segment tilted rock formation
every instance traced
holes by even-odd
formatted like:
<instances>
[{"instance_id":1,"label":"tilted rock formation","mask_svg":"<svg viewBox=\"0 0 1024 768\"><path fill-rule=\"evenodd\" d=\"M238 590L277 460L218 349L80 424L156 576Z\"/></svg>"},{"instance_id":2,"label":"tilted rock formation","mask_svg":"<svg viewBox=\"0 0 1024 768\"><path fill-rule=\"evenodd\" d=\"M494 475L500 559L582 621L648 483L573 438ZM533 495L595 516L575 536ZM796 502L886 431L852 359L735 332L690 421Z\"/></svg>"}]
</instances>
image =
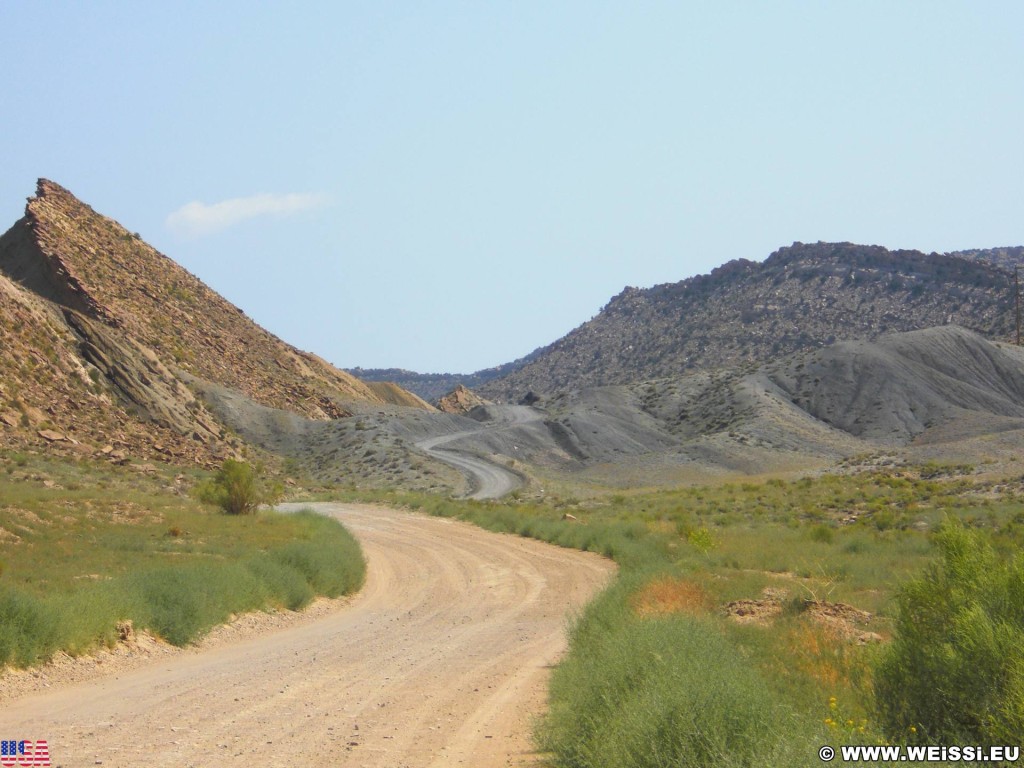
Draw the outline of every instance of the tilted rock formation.
<instances>
[{"instance_id":1,"label":"tilted rock formation","mask_svg":"<svg viewBox=\"0 0 1024 768\"><path fill-rule=\"evenodd\" d=\"M260 327L190 273L109 218L101 216L62 187L48 180L40 180L36 197L29 200L25 216L0 241L0 271L41 296L122 330L165 359L191 374L240 391L260 403L301 413L314 418L336 418L347 414L343 404L348 401L383 402L364 383L319 358L291 347Z\"/></svg>"},{"instance_id":2,"label":"tilted rock formation","mask_svg":"<svg viewBox=\"0 0 1024 768\"><path fill-rule=\"evenodd\" d=\"M460 384L448 394L438 400L437 406L439 410L451 414L466 414L478 406L492 404L487 400L482 398L466 387Z\"/></svg>"},{"instance_id":3,"label":"tilted rock formation","mask_svg":"<svg viewBox=\"0 0 1024 768\"><path fill-rule=\"evenodd\" d=\"M70 309L65 309L64 314L69 326L81 339L80 350L86 361L94 366L123 395L131 410L142 419L184 435L190 434L196 440L206 441L218 437L221 430L213 419L204 413L193 393L170 371L160 361L154 353L129 339L120 339L99 322L92 321Z\"/></svg>"},{"instance_id":4,"label":"tilted rock formation","mask_svg":"<svg viewBox=\"0 0 1024 768\"><path fill-rule=\"evenodd\" d=\"M132 436L138 450L149 454L140 435L148 434L160 453L203 461L226 452L224 429L194 396L186 381L201 379L238 391L255 402L323 421L351 416L348 404L359 403L381 405L402 399L401 390L377 391L314 355L295 349L266 331L191 274L114 221L99 214L56 183L41 179L23 217L0 238L0 338L6 357L0 367L0 426L7 441L44 431L66 434L71 440L47 440L51 443L107 442ZM411 394L403 405L430 408Z\"/></svg>"},{"instance_id":5,"label":"tilted rock formation","mask_svg":"<svg viewBox=\"0 0 1024 768\"><path fill-rule=\"evenodd\" d=\"M187 390L183 391L160 363L119 336L119 331L41 298L0 275L0 382L0 446L15 447L45 444L49 452L126 456L210 465L235 450L203 406ZM133 391L138 403L134 403L128 393Z\"/></svg>"},{"instance_id":6,"label":"tilted rock formation","mask_svg":"<svg viewBox=\"0 0 1024 768\"><path fill-rule=\"evenodd\" d=\"M364 381L367 387L385 402L392 405L416 408L434 412L436 409L417 395L404 389L394 382L382 381Z\"/></svg>"}]
</instances>

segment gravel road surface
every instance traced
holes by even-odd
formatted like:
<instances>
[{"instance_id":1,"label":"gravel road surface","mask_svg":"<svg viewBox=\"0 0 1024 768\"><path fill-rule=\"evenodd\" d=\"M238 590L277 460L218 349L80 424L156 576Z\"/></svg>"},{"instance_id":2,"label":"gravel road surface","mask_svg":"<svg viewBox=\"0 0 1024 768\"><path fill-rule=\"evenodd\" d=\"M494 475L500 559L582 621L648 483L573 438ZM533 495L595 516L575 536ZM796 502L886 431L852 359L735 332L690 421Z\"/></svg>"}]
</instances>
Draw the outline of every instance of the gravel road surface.
<instances>
[{"instance_id":1,"label":"gravel road surface","mask_svg":"<svg viewBox=\"0 0 1024 768\"><path fill-rule=\"evenodd\" d=\"M535 764L530 738L531 721L544 707L548 669L565 649L566 616L584 605L609 579L614 565L599 557L510 536L492 534L463 523L376 508L337 504L318 504L319 511L339 517L359 537L370 564L366 586L348 605L321 618L221 646L157 659L129 669L113 668L90 681L62 685L0 701L0 735L6 739L47 739L54 767L105 766L109 768L237 766L471 766L478 768Z\"/></svg>"},{"instance_id":2,"label":"gravel road surface","mask_svg":"<svg viewBox=\"0 0 1024 768\"><path fill-rule=\"evenodd\" d=\"M525 406L503 406L493 405L489 407L493 420L481 423L479 428L420 440L415 443L416 447L437 459L453 466L468 477L472 489L466 498L477 499L498 499L522 486L522 477L509 469L484 457L462 450L457 450L443 446L488 432L493 432L543 421L543 414L535 409Z\"/></svg>"}]
</instances>

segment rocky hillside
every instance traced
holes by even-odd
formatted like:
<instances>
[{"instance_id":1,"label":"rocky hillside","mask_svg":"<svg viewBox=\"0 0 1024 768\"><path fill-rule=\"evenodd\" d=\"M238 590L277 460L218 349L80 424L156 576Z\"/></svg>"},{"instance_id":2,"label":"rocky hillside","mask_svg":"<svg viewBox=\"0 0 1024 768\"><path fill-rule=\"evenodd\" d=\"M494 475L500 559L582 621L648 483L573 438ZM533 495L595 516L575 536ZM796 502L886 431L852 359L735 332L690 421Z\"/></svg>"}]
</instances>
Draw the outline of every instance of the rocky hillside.
<instances>
[{"instance_id":1,"label":"rocky hillside","mask_svg":"<svg viewBox=\"0 0 1024 768\"><path fill-rule=\"evenodd\" d=\"M255 402L323 421L347 416L353 403L381 405L388 403L426 407L423 402L395 387L379 386L376 390L314 355L297 350L266 331L191 274L114 221L99 214L54 182L40 179L36 196L29 200L24 217L0 238L0 340L5 353L0 364L0 428L5 429L5 443L26 438L68 445L102 446L118 439L131 444L135 452L197 458L225 453L225 432L193 394L188 382L201 379L235 390Z\"/></svg>"},{"instance_id":2,"label":"rocky hillside","mask_svg":"<svg viewBox=\"0 0 1024 768\"><path fill-rule=\"evenodd\" d=\"M535 418L500 418L511 406L492 406L474 413L474 419L492 425L488 431L466 431L445 446L505 464L511 461L580 473L600 483L655 484L724 473L753 474L828 466L844 458L890 453L941 456L945 460L994 461L997 455L1015 465L1024 428L1024 349L1002 342L993 342L957 326L943 326L866 341L846 342L785 356L765 365L720 368L625 385L574 388L546 398L542 406L527 409Z\"/></svg>"},{"instance_id":3,"label":"rocky hillside","mask_svg":"<svg viewBox=\"0 0 1024 768\"><path fill-rule=\"evenodd\" d=\"M208 464L233 452L237 444L225 433L198 399L150 352L111 332L105 333L89 319L35 295L0 275L0 378L0 446L23 448L35 445L57 453L105 456L119 462L131 457ZM90 332L91 340L81 335L75 326Z\"/></svg>"},{"instance_id":4,"label":"rocky hillside","mask_svg":"<svg viewBox=\"0 0 1024 768\"><path fill-rule=\"evenodd\" d=\"M516 402L529 392L551 393L580 386L617 384L675 375L688 371L766 362L786 354L849 339L872 339L884 334L955 323L993 338L1008 338L1013 323L1012 275L980 257L972 258L840 243L796 244L773 253L764 263L736 259L706 275L648 289L626 288L593 319L554 343L531 354L532 361L507 375L477 387L483 397Z\"/></svg>"},{"instance_id":5,"label":"rocky hillside","mask_svg":"<svg viewBox=\"0 0 1024 768\"><path fill-rule=\"evenodd\" d=\"M974 259L988 263L1006 270L1012 273L1015 268L1024 266L1024 246L1016 246L986 249L979 249L954 252L948 255L969 259Z\"/></svg>"}]
</instances>

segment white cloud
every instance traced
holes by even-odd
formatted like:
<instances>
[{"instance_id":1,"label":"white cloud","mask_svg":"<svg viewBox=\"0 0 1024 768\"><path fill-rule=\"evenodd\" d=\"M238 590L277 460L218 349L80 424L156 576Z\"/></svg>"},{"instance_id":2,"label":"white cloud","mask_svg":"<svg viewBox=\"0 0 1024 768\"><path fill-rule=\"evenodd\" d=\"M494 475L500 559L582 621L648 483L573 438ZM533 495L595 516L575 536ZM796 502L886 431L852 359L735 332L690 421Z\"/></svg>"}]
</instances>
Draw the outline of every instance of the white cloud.
<instances>
[{"instance_id":1,"label":"white cloud","mask_svg":"<svg viewBox=\"0 0 1024 768\"><path fill-rule=\"evenodd\" d=\"M249 219L267 216L285 216L324 205L325 199L317 194L293 194L284 195L262 194L230 199L211 204L196 201L188 203L167 216L165 224L170 230L182 236L197 237L218 232Z\"/></svg>"}]
</instances>

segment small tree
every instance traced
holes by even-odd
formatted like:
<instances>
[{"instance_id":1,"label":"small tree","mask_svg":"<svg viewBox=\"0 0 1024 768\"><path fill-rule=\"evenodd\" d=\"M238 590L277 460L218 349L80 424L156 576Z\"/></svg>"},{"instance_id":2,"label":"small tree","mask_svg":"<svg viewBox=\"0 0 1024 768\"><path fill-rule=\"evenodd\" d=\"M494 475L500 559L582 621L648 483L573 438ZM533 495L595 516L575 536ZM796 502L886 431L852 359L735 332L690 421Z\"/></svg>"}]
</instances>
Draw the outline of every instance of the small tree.
<instances>
[{"instance_id":1,"label":"small tree","mask_svg":"<svg viewBox=\"0 0 1024 768\"><path fill-rule=\"evenodd\" d=\"M226 513L234 515L254 514L261 504L273 504L280 498L281 490L278 485L267 486L262 480L257 470L245 462L226 459L215 477L200 486L198 490L198 498L205 503L216 505Z\"/></svg>"}]
</instances>

